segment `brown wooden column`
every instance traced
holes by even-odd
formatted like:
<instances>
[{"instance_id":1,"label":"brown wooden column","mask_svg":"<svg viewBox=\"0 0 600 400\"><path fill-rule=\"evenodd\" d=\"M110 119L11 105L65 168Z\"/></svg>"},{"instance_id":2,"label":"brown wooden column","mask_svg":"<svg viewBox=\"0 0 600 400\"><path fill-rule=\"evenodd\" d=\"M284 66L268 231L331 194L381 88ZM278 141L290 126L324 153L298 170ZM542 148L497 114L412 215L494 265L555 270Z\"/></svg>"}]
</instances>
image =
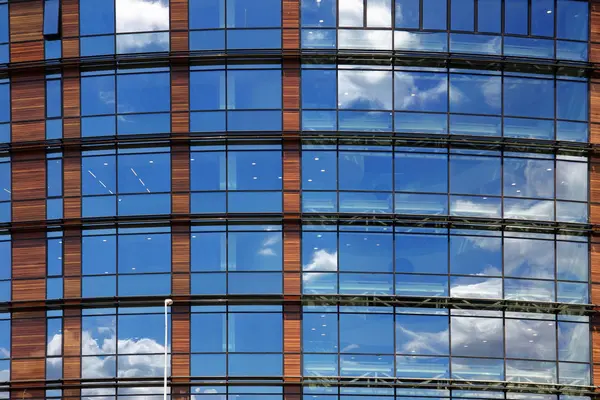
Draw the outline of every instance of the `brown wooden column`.
<instances>
[{"instance_id":1,"label":"brown wooden column","mask_svg":"<svg viewBox=\"0 0 600 400\"><path fill-rule=\"evenodd\" d=\"M44 60L43 20L43 0L33 0L24 2L9 2L9 9L10 37L10 56L13 63L19 62L40 60Z\"/></svg>"},{"instance_id":2,"label":"brown wooden column","mask_svg":"<svg viewBox=\"0 0 600 400\"><path fill-rule=\"evenodd\" d=\"M15 232L12 236L12 301L26 301L32 304L43 304L46 296L46 234L44 230L34 232ZM42 387L45 376L46 328L46 316L44 310L33 312L16 312L12 314L11 344L11 380L40 380ZM46 217L46 163L44 150L12 154L12 223L27 221L43 221ZM12 142L45 140L45 82L43 72L30 70L26 76L13 75L11 81ZM43 390L18 390L19 385L15 383L11 398L22 398L43 397Z\"/></svg>"},{"instance_id":3,"label":"brown wooden column","mask_svg":"<svg viewBox=\"0 0 600 400\"><path fill-rule=\"evenodd\" d=\"M185 400L190 399L189 379L176 377L186 377L190 375L190 307L186 305L178 305L176 299L190 295L190 224L185 222L180 223L175 222L172 228L172 291L174 303L171 316L172 320L172 346L171 373L173 377L172 396L173 400ZM171 148L172 214L184 217L190 213L190 147L187 139L174 142ZM171 127L172 135L187 138L189 134L189 67L186 62L172 66L171 73ZM170 0L170 43L172 52L184 52L188 50L188 0Z\"/></svg>"},{"instance_id":4,"label":"brown wooden column","mask_svg":"<svg viewBox=\"0 0 600 400\"><path fill-rule=\"evenodd\" d=\"M73 228L65 227L63 242L64 297L66 302L73 304L80 304L79 300L82 296L82 232L80 228ZM76 308L64 310L63 319L63 378L67 384L79 384L81 377L81 348L82 326L81 309ZM63 69L63 137L66 143L81 139L80 72L78 68ZM78 147L63 151L63 194L64 218L70 220L77 220L81 218L81 151ZM74 58L79 57L79 0L62 0L62 53L64 58ZM63 398L79 398L81 394L81 389L63 389Z\"/></svg>"},{"instance_id":5,"label":"brown wooden column","mask_svg":"<svg viewBox=\"0 0 600 400\"><path fill-rule=\"evenodd\" d=\"M592 385L600 386L600 314L600 267L600 152L595 151L590 159L589 178L590 223L596 226L591 236L590 251L590 271L591 293L591 303L596 305L596 313L591 317L593 377ZM589 92L590 96L590 143L600 147L600 72L594 71L591 75ZM600 3L590 2L590 34L589 57L591 62L600 62Z\"/></svg>"},{"instance_id":6,"label":"brown wooden column","mask_svg":"<svg viewBox=\"0 0 600 400\"><path fill-rule=\"evenodd\" d=\"M301 296L302 292L301 259L301 157L300 116L300 65L297 59L290 59L285 56L283 64L283 193L284 202L283 211L284 291L285 304L283 309L284 337L284 393L285 400L299 400L302 395L301 381L302 369L301 337L302 325L302 315ZM282 47L285 54L296 54L300 46L300 9L299 0L283 0L282 7Z\"/></svg>"}]
</instances>

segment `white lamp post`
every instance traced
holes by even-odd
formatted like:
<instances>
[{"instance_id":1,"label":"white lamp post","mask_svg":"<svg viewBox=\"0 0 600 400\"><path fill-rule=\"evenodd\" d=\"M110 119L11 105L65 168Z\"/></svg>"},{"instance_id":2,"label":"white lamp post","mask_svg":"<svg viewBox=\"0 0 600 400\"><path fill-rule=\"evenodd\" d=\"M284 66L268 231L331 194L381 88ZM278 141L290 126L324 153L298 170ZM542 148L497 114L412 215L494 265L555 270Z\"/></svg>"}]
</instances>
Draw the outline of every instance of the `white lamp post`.
<instances>
[{"instance_id":1,"label":"white lamp post","mask_svg":"<svg viewBox=\"0 0 600 400\"><path fill-rule=\"evenodd\" d=\"M165 342L164 349L164 378L163 385L164 383L163 392L163 396L164 400L167 400L167 385L168 363L168 306L172 305L173 301L170 299L165 299L164 304L164 315L165 319L164 330L164 338L165 336L164 344Z\"/></svg>"}]
</instances>

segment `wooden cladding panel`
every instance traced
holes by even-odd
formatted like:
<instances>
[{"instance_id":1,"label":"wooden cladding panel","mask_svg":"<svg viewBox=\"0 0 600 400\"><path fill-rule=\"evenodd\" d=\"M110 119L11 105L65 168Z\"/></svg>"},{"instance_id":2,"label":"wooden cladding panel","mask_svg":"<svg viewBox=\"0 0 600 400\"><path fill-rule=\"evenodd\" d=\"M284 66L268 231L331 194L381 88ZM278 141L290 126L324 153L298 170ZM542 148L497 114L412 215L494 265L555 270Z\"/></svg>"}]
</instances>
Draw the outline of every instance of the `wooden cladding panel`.
<instances>
[{"instance_id":1,"label":"wooden cladding panel","mask_svg":"<svg viewBox=\"0 0 600 400\"><path fill-rule=\"evenodd\" d=\"M283 396L284 400L301 400L302 398L302 387L299 385L285 385L284 388Z\"/></svg>"},{"instance_id":2,"label":"wooden cladding panel","mask_svg":"<svg viewBox=\"0 0 600 400\"><path fill-rule=\"evenodd\" d=\"M172 235L172 293L175 295L190 295L190 234L189 227L174 227Z\"/></svg>"},{"instance_id":3,"label":"wooden cladding panel","mask_svg":"<svg viewBox=\"0 0 600 400\"><path fill-rule=\"evenodd\" d=\"M183 111L189 111L189 69L187 65L180 66L176 66L172 67L171 80L172 111L176 112Z\"/></svg>"},{"instance_id":4,"label":"wooden cladding panel","mask_svg":"<svg viewBox=\"0 0 600 400\"><path fill-rule=\"evenodd\" d=\"M12 273L13 283L20 279L43 278L46 276L46 239L42 237L36 239L22 238L20 233L15 233L12 237ZM45 292L38 295L37 299L41 299L45 298Z\"/></svg>"},{"instance_id":5,"label":"wooden cladding panel","mask_svg":"<svg viewBox=\"0 0 600 400\"><path fill-rule=\"evenodd\" d=\"M172 376L190 376L190 306L172 306L172 331Z\"/></svg>"},{"instance_id":6,"label":"wooden cladding panel","mask_svg":"<svg viewBox=\"0 0 600 400\"><path fill-rule=\"evenodd\" d=\"M11 356L14 358L29 358L44 357L46 353L46 321L44 317L39 318L23 319L13 319L11 326L11 334L12 338L11 345Z\"/></svg>"},{"instance_id":7,"label":"wooden cladding panel","mask_svg":"<svg viewBox=\"0 0 600 400\"><path fill-rule=\"evenodd\" d=\"M43 199L40 200L32 200L15 202L14 200L12 203L12 222L34 221L38 221L46 219L46 201Z\"/></svg>"},{"instance_id":8,"label":"wooden cladding panel","mask_svg":"<svg viewBox=\"0 0 600 400\"><path fill-rule=\"evenodd\" d=\"M596 283L600 283L600 243L594 243L592 242L590 246L591 275L591 281ZM599 302L595 304L600 304Z\"/></svg>"},{"instance_id":9,"label":"wooden cladding panel","mask_svg":"<svg viewBox=\"0 0 600 400\"><path fill-rule=\"evenodd\" d=\"M300 150L300 142L295 140L291 141L285 140L283 148L283 191L294 191L299 192L300 190L301 157Z\"/></svg>"},{"instance_id":10,"label":"wooden cladding panel","mask_svg":"<svg viewBox=\"0 0 600 400\"><path fill-rule=\"evenodd\" d=\"M284 329L284 378L286 381L299 379L302 375L301 370L301 327L302 312L300 304L285 304L283 309Z\"/></svg>"},{"instance_id":11,"label":"wooden cladding panel","mask_svg":"<svg viewBox=\"0 0 600 400\"><path fill-rule=\"evenodd\" d=\"M14 42L35 41L43 41L43 0L34 0L23 2L11 2L9 10L10 17L10 40L13 44ZM13 58L12 49L11 50L11 59ZM40 59L44 58L42 52Z\"/></svg>"},{"instance_id":12,"label":"wooden cladding panel","mask_svg":"<svg viewBox=\"0 0 600 400\"><path fill-rule=\"evenodd\" d=\"M171 31L170 36L170 40L171 52L184 52L188 50L189 46L189 36L188 31Z\"/></svg>"},{"instance_id":13,"label":"wooden cladding panel","mask_svg":"<svg viewBox=\"0 0 600 400\"><path fill-rule=\"evenodd\" d=\"M10 45L11 61L12 63L35 61L44 59L44 41L38 41L36 42L27 42L13 43Z\"/></svg>"},{"instance_id":14,"label":"wooden cladding panel","mask_svg":"<svg viewBox=\"0 0 600 400\"><path fill-rule=\"evenodd\" d=\"M282 85L283 89L283 109L300 109L300 66L298 62L294 61L284 61L283 66L283 81Z\"/></svg>"},{"instance_id":15,"label":"wooden cladding panel","mask_svg":"<svg viewBox=\"0 0 600 400\"><path fill-rule=\"evenodd\" d=\"M300 9L299 0L283 0L282 7L282 46L284 50L297 50L300 46L300 33L299 29L300 23Z\"/></svg>"},{"instance_id":16,"label":"wooden cladding panel","mask_svg":"<svg viewBox=\"0 0 600 400\"><path fill-rule=\"evenodd\" d=\"M594 80L590 82L590 122L600 122L600 81ZM594 143L599 144L600 142L594 142L593 140L598 138L591 134L590 140Z\"/></svg>"},{"instance_id":17,"label":"wooden cladding panel","mask_svg":"<svg viewBox=\"0 0 600 400\"><path fill-rule=\"evenodd\" d=\"M45 380L45 358L38 358L36 359L13 359L11 362L11 380L15 381L24 380ZM44 398L44 390L40 391L41 396L35 396L35 391L26 390L21 394L20 392L17 396L15 392L12 393L11 398L16 399L21 399L34 398L38 400Z\"/></svg>"},{"instance_id":18,"label":"wooden cladding panel","mask_svg":"<svg viewBox=\"0 0 600 400\"><path fill-rule=\"evenodd\" d=\"M79 37L79 0L61 0L62 25L62 36L64 41L64 38Z\"/></svg>"},{"instance_id":19,"label":"wooden cladding panel","mask_svg":"<svg viewBox=\"0 0 600 400\"><path fill-rule=\"evenodd\" d=\"M592 2L591 1L590 6L591 6L590 11L590 42L600 42L600 3Z\"/></svg>"},{"instance_id":20,"label":"wooden cladding panel","mask_svg":"<svg viewBox=\"0 0 600 400\"><path fill-rule=\"evenodd\" d=\"M172 192L189 192L190 188L190 154L189 145L173 145L171 153L171 177L172 185L171 183Z\"/></svg>"},{"instance_id":21,"label":"wooden cladding panel","mask_svg":"<svg viewBox=\"0 0 600 400\"><path fill-rule=\"evenodd\" d=\"M39 141L45 140L45 122L41 120L40 121L26 122L16 122L12 124L12 142Z\"/></svg>"},{"instance_id":22,"label":"wooden cladding panel","mask_svg":"<svg viewBox=\"0 0 600 400\"><path fill-rule=\"evenodd\" d=\"M589 189L590 191L590 202L595 203L600 203L600 157L596 156L592 156L590 159L590 175L589 173L590 181ZM592 223L600 223L600 220L596 221L591 220Z\"/></svg>"},{"instance_id":23,"label":"wooden cladding panel","mask_svg":"<svg viewBox=\"0 0 600 400\"><path fill-rule=\"evenodd\" d=\"M76 117L80 116L80 79L77 72L76 70L72 72L78 75L72 77L66 78L63 79L63 116L66 118L72 117Z\"/></svg>"},{"instance_id":24,"label":"wooden cladding panel","mask_svg":"<svg viewBox=\"0 0 600 400\"><path fill-rule=\"evenodd\" d=\"M299 274L301 270L301 249L300 251L301 235L300 226L299 222L285 222L283 229L283 242L284 272L296 272Z\"/></svg>"},{"instance_id":25,"label":"wooden cladding panel","mask_svg":"<svg viewBox=\"0 0 600 400\"><path fill-rule=\"evenodd\" d=\"M43 75L33 75L26 79L18 78L20 79L13 79L11 83L11 102L12 122L39 120L44 120L45 116L45 81ZM33 138L28 140L45 140L45 133L43 138Z\"/></svg>"},{"instance_id":26,"label":"wooden cladding panel","mask_svg":"<svg viewBox=\"0 0 600 400\"><path fill-rule=\"evenodd\" d=\"M12 170L12 200L16 201L40 199L44 199L46 196L46 161L43 153L37 153L37 159L24 160L21 158L29 156L26 154L17 154L13 155ZM44 215L41 219L45 219Z\"/></svg>"},{"instance_id":27,"label":"wooden cladding panel","mask_svg":"<svg viewBox=\"0 0 600 400\"><path fill-rule=\"evenodd\" d=\"M188 30L188 13L189 15L188 6L188 0L170 0L170 26L171 30Z\"/></svg>"}]
</instances>

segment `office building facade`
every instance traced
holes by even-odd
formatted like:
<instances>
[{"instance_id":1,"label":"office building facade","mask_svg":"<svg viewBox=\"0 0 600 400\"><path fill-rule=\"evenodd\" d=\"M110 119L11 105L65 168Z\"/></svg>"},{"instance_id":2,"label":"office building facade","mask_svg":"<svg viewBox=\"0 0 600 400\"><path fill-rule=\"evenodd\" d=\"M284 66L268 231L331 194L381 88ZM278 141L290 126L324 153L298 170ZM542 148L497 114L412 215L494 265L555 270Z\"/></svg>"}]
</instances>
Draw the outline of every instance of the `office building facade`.
<instances>
[{"instance_id":1,"label":"office building facade","mask_svg":"<svg viewBox=\"0 0 600 400\"><path fill-rule=\"evenodd\" d=\"M175 399L216 400L358 400L495 399L518 400L588 400L597 396L600 383L600 340L596 305L600 303L600 162L597 154L600 141L600 5L589 0L0 0L0 397L15 399L160 399L163 393L163 368L167 352L168 395ZM167 341L164 335L164 300L170 298Z\"/></svg>"}]
</instances>

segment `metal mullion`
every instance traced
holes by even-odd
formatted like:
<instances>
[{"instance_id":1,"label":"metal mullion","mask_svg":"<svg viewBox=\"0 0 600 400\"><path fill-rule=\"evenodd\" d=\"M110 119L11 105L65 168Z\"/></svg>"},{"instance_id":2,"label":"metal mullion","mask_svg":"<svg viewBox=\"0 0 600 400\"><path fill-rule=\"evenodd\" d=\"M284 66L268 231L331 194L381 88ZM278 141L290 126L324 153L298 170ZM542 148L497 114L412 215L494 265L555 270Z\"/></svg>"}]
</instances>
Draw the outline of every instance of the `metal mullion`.
<instances>
[{"instance_id":1,"label":"metal mullion","mask_svg":"<svg viewBox=\"0 0 600 400\"><path fill-rule=\"evenodd\" d=\"M473 0L474 2L474 32L478 32L479 31L478 27L479 23L478 25L479 4L479 0Z\"/></svg>"}]
</instances>

